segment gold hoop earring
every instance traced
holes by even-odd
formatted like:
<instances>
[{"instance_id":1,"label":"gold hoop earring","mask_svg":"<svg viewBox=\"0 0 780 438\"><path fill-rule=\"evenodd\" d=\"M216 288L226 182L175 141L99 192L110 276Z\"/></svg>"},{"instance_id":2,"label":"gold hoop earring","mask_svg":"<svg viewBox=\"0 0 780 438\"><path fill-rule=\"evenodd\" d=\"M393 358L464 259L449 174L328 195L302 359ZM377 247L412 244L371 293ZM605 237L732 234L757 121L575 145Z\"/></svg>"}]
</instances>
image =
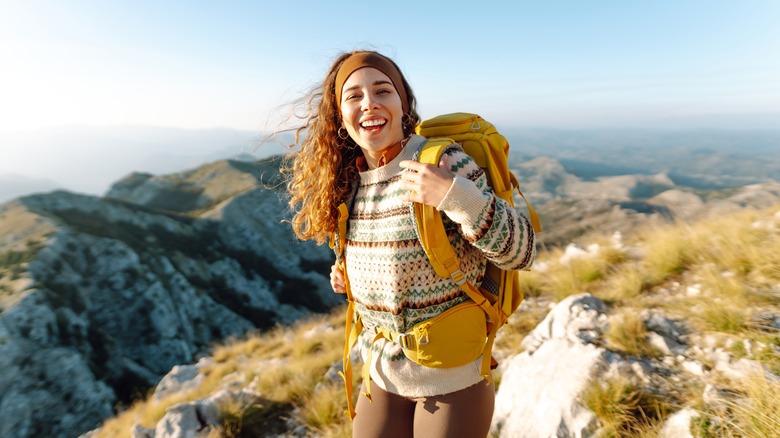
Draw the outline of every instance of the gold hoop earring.
<instances>
[{"instance_id":1,"label":"gold hoop earring","mask_svg":"<svg viewBox=\"0 0 780 438\"><path fill-rule=\"evenodd\" d=\"M347 140L349 137L349 133L343 126L339 128L337 132L338 137L343 140ZM343 134L342 132L343 130Z\"/></svg>"}]
</instances>

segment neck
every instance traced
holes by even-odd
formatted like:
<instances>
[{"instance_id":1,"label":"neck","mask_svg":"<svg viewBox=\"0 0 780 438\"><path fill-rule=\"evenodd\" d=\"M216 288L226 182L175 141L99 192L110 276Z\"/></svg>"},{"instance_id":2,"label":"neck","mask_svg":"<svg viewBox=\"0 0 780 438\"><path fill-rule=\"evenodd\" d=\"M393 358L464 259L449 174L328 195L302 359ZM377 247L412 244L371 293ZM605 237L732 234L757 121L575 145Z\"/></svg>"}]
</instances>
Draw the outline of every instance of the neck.
<instances>
[{"instance_id":1,"label":"neck","mask_svg":"<svg viewBox=\"0 0 780 438\"><path fill-rule=\"evenodd\" d=\"M364 154L365 156L366 164L370 170L372 170L382 166L393 160L401 151L410 137L406 137L398 142L391 145L372 156L371 154Z\"/></svg>"}]
</instances>

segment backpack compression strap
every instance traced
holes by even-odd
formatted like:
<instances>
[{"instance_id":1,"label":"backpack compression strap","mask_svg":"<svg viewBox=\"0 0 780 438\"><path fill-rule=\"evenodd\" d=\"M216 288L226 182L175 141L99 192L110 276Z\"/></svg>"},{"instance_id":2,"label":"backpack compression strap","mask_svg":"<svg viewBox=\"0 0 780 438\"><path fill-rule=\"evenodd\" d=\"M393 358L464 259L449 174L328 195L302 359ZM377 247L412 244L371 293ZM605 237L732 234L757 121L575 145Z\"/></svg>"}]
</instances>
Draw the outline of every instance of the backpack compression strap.
<instances>
[{"instance_id":1,"label":"backpack compression strap","mask_svg":"<svg viewBox=\"0 0 780 438\"><path fill-rule=\"evenodd\" d=\"M542 231L541 224L537 214L534 208L533 208L520 189L520 185L515 176L515 175L510 173L510 176L513 188L516 188L518 192L525 202L527 207L529 211L529 215L532 226L534 231L538 233Z\"/></svg>"}]
</instances>

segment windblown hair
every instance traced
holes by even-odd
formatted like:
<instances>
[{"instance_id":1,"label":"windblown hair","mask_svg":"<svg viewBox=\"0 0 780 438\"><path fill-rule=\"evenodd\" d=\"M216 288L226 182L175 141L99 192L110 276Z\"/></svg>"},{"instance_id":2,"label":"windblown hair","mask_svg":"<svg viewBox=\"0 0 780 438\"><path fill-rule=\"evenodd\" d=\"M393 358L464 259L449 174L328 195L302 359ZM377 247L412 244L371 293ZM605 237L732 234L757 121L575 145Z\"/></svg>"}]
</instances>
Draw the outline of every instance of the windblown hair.
<instances>
[{"instance_id":1,"label":"windblown hair","mask_svg":"<svg viewBox=\"0 0 780 438\"><path fill-rule=\"evenodd\" d=\"M350 196L354 184L359 178L355 161L363 152L351 138L343 140L338 137L338 130L341 126L341 117L336 103L339 96L335 96L335 83L337 72L345 60L355 52L343 53L334 61L322 83L314 86L302 98L295 102L292 117L302 120L302 125L292 129L295 133L295 140L291 147L299 146L286 157L283 172L289 176L287 188L291 196L289 204L294 214L291 223L297 237L303 240L314 239L320 245L337 229L338 217L338 206ZM416 109L416 100L406 79L401 74L410 110L405 117L408 122L403 128L405 136L411 135L420 119Z\"/></svg>"}]
</instances>

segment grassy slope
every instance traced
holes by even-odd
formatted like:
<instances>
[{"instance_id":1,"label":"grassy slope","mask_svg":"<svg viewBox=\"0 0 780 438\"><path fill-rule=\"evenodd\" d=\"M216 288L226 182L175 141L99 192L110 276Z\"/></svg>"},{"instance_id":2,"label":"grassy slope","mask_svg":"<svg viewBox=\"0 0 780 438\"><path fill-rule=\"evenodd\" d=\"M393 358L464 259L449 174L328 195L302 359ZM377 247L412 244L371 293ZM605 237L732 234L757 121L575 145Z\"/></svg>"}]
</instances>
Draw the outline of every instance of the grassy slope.
<instances>
[{"instance_id":1,"label":"grassy slope","mask_svg":"<svg viewBox=\"0 0 780 438\"><path fill-rule=\"evenodd\" d=\"M707 336L736 357L758 361L776 374L780 374L780 335L763 316L767 314L780 315L780 219L774 210L746 211L706 222L657 226L627 237L627 249L612 249L606 237L590 236L591 241L602 242L599 254L564 264L558 261L564 250L554 249L539 255L539 268L523 275L529 310L514 315L498 340L495 351L504 357L516 353L518 342L547 314L546 303L586 290L608 302L610 315L621 315L605 334L607 347L626 355L658 356L658 352L646 343L644 322L635 316L643 309L661 309L666 315L686 322L693 332ZM284 419L291 418L314 436L350 436L350 424L342 414L345 402L341 384L324 379L325 372L342 356L342 309L331 315L320 316L288 328L282 328L213 347L213 363L204 369L207 378L201 388L156 401L151 398L138 402L104 425L99 437L126 436L135 422L151 428L164 414L167 407L179 402L201 398L223 386L225 376L236 377L262 394L261 404L227 407L222 429L213 431L212 436L260 436L269 431L284 431ZM651 395L623 381L606 382L583 395L583 401L595 412L608 436L656 436L664 416L682 407L691 407L702 414L694 423L696 436L771 436L780 430L776 412L780 412L780 383L759 376L740 382L713 373L680 387L672 400ZM709 382L738 396L718 408L702 403L702 387ZM691 358L706 362L705 357Z\"/></svg>"}]
</instances>

